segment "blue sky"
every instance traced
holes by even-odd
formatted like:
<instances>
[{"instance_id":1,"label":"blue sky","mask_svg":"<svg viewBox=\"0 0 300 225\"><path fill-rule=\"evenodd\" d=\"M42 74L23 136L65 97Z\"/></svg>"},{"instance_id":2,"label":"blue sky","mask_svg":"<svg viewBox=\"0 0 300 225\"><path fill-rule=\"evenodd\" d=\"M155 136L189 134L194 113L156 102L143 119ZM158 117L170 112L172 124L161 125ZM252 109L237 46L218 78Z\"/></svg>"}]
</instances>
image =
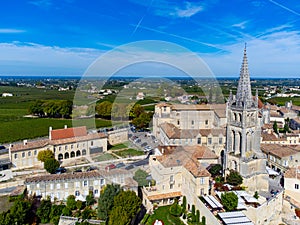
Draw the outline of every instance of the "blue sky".
<instances>
[{"instance_id":1,"label":"blue sky","mask_svg":"<svg viewBox=\"0 0 300 225\"><path fill-rule=\"evenodd\" d=\"M251 77L299 77L300 59L300 2L289 0L225 0L188 1L162 0L28 0L7 0L1 2L0 13L1 17L0 30L0 75L82 75L91 63L106 52L114 49L118 46L133 42L147 40L167 41L181 46L198 55L209 67L216 76L238 76L242 59L244 43L247 42L248 55ZM179 55L159 49L140 48L138 53L162 55L172 60ZM141 65L135 70L130 71L138 73L143 69ZM123 60L111 58L111 64L116 60ZM189 59L181 56L181 61ZM146 67L148 71L152 68Z\"/></svg>"}]
</instances>

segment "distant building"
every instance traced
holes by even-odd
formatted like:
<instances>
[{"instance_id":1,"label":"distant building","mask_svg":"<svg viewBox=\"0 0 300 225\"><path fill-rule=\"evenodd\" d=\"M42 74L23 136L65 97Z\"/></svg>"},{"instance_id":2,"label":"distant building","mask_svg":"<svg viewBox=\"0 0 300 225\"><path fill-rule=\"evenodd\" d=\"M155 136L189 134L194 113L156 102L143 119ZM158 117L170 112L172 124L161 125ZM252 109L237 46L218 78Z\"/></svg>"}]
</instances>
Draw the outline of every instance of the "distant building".
<instances>
[{"instance_id":1,"label":"distant building","mask_svg":"<svg viewBox=\"0 0 300 225\"><path fill-rule=\"evenodd\" d=\"M145 96L143 92L139 92L136 97L136 100L143 100Z\"/></svg>"},{"instance_id":2,"label":"distant building","mask_svg":"<svg viewBox=\"0 0 300 225\"><path fill-rule=\"evenodd\" d=\"M2 97L12 97L14 95L11 93L2 93Z\"/></svg>"}]
</instances>

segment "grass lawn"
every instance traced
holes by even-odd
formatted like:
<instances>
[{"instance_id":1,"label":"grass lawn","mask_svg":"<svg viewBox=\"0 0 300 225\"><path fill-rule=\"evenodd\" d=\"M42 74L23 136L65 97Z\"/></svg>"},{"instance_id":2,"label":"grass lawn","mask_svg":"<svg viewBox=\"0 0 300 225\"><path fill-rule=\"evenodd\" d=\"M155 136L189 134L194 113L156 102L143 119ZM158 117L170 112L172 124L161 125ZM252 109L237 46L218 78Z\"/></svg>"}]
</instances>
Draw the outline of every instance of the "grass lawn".
<instances>
[{"instance_id":1,"label":"grass lawn","mask_svg":"<svg viewBox=\"0 0 300 225\"><path fill-rule=\"evenodd\" d=\"M108 153L104 153L100 155L93 158L93 160L98 162L102 161L106 161L115 159L117 158Z\"/></svg>"},{"instance_id":2,"label":"grass lawn","mask_svg":"<svg viewBox=\"0 0 300 225\"><path fill-rule=\"evenodd\" d=\"M144 152L134 149L128 149L124 150L116 151L114 153L119 156L125 158L129 156L137 156L144 155Z\"/></svg>"},{"instance_id":3,"label":"grass lawn","mask_svg":"<svg viewBox=\"0 0 300 225\"><path fill-rule=\"evenodd\" d=\"M0 196L0 213L1 213L8 210L13 204L13 202L9 202L9 197L7 196Z\"/></svg>"},{"instance_id":4,"label":"grass lawn","mask_svg":"<svg viewBox=\"0 0 300 225\"><path fill-rule=\"evenodd\" d=\"M142 221L145 225L152 225L156 219L161 220L163 221L165 225L184 225L184 224L179 217L175 217L170 214L169 211L170 206L163 206L158 208L154 211L153 215L147 216L148 215L147 213ZM147 218L148 216L148 220Z\"/></svg>"},{"instance_id":5,"label":"grass lawn","mask_svg":"<svg viewBox=\"0 0 300 225\"><path fill-rule=\"evenodd\" d=\"M122 144L118 144L113 146L108 150L117 150L121 149L128 148L128 145L125 143L120 143Z\"/></svg>"}]
</instances>

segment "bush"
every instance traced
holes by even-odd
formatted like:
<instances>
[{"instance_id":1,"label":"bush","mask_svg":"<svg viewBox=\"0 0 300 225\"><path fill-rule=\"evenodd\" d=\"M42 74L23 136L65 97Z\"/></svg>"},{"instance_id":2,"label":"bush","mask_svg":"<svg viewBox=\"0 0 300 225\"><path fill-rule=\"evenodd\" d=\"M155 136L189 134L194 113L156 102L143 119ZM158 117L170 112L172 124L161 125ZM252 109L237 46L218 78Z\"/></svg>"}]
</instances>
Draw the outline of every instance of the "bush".
<instances>
[{"instance_id":1,"label":"bush","mask_svg":"<svg viewBox=\"0 0 300 225\"><path fill-rule=\"evenodd\" d=\"M231 211L235 209L236 209L236 208L238 204L238 197L232 192L226 192L221 195L221 200L224 207L227 211Z\"/></svg>"},{"instance_id":2,"label":"bush","mask_svg":"<svg viewBox=\"0 0 300 225\"><path fill-rule=\"evenodd\" d=\"M216 165L211 166L209 170L209 171L213 177L217 176L222 174L222 165L218 164L214 164Z\"/></svg>"},{"instance_id":3,"label":"bush","mask_svg":"<svg viewBox=\"0 0 300 225\"><path fill-rule=\"evenodd\" d=\"M177 202L176 202L172 204L169 210L170 214L177 217L181 216L182 212L182 207L180 205L179 206Z\"/></svg>"},{"instance_id":4,"label":"bush","mask_svg":"<svg viewBox=\"0 0 300 225\"><path fill-rule=\"evenodd\" d=\"M241 185L243 183L243 179L242 177L237 171L231 170L229 175L226 178L227 183L231 185L236 186Z\"/></svg>"}]
</instances>

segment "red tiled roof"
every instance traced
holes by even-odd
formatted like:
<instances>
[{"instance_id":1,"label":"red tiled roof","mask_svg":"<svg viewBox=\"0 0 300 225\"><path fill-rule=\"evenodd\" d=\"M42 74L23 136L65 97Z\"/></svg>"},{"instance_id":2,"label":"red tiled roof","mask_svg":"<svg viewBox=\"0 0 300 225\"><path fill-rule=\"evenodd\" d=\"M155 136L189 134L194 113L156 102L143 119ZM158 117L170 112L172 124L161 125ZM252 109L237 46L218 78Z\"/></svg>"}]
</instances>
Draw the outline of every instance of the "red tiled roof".
<instances>
[{"instance_id":1,"label":"red tiled roof","mask_svg":"<svg viewBox=\"0 0 300 225\"><path fill-rule=\"evenodd\" d=\"M76 137L85 136L87 135L87 131L85 126L80 127L68 128L63 129L59 129L50 131L51 133L51 140L54 140L63 139Z\"/></svg>"}]
</instances>

